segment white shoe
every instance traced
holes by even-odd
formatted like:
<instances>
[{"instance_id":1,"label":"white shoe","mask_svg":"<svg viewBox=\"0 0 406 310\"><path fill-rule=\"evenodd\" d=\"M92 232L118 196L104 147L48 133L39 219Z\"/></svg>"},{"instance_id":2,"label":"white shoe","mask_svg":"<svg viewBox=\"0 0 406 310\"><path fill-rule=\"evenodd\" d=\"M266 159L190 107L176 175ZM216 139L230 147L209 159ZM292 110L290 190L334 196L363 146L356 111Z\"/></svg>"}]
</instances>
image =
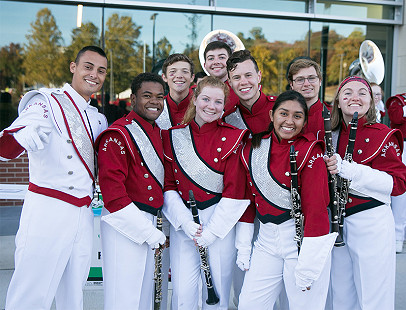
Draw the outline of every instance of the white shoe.
<instances>
[{"instance_id":1,"label":"white shoe","mask_svg":"<svg viewBox=\"0 0 406 310\"><path fill-rule=\"evenodd\" d=\"M402 253L403 249L403 241L399 240L396 240L396 253Z\"/></svg>"}]
</instances>

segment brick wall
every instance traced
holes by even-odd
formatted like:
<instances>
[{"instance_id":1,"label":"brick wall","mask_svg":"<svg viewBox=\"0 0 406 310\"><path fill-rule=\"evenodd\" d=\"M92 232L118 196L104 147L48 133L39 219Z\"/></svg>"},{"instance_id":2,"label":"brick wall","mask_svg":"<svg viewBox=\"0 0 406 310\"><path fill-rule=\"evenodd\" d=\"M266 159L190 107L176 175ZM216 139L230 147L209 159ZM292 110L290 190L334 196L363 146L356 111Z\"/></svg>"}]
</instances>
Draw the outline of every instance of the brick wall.
<instances>
[{"instance_id":1,"label":"brick wall","mask_svg":"<svg viewBox=\"0 0 406 310\"><path fill-rule=\"evenodd\" d=\"M19 157L19 158L8 161L0 161L0 183L17 184L28 184L29 177L28 162L28 158L26 153ZM21 206L24 200L10 199L0 199L0 206Z\"/></svg>"}]
</instances>

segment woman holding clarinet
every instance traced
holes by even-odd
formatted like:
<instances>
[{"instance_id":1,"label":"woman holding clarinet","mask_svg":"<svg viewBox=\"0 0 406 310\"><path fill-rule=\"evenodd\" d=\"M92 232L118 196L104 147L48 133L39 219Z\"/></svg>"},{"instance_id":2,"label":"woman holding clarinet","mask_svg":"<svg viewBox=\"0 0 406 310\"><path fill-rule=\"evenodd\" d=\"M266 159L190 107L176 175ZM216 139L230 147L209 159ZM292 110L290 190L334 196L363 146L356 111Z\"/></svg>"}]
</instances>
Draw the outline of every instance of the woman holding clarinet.
<instances>
[{"instance_id":1,"label":"woman holding clarinet","mask_svg":"<svg viewBox=\"0 0 406 310\"><path fill-rule=\"evenodd\" d=\"M164 137L165 171L164 200L163 212L171 224L170 230L171 240L170 254L171 266L171 277L173 286L172 309L198 310L199 295L203 296L202 309L228 309L233 267L235 263L235 231L234 227L249 204L249 200L244 198L245 179L244 172L239 156L243 139L248 135L248 131L238 129L220 120L228 92L228 86L214 77L205 77L197 86L191 103L185 115L184 124L170 128ZM200 266L211 269L211 281L217 296L212 297L213 289L208 290ZM198 209L200 225L194 222L188 201L190 189L194 195L193 203ZM208 265L201 257L195 246L208 248ZM203 293L199 294L199 279L203 279Z\"/></svg>"},{"instance_id":2,"label":"woman holding clarinet","mask_svg":"<svg viewBox=\"0 0 406 310\"><path fill-rule=\"evenodd\" d=\"M340 225L342 225L344 246L334 248L332 256L331 283L331 309L348 310L394 309L395 285L395 251L394 222L390 207L390 197L402 194L406 189L406 168L401 159L403 144L401 131L390 129L385 125L376 123L375 107L370 84L363 77L351 76L343 80L338 88L333 103L332 116L333 144L337 154L325 159L330 174L338 174L338 183L347 182L349 189L347 193L339 193L340 197L348 196ZM352 119L357 111L358 125L354 126ZM355 143L354 138L354 127L356 127Z\"/></svg>"},{"instance_id":3,"label":"woman holding clarinet","mask_svg":"<svg viewBox=\"0 0 406 310\"><path fill-rule=\"evenodd\" d=\"M327 209L329 198L326 167L323 160L324 142L316 140L312 133L302 134L302 130L307 123L308 111L305 99L300 93L290 90L279 95L270 113L271 122L269 131L255 135L243 148L242 159L256 208L256 214L261 222L257 239L254 244L251 263L249 261L249 254L243 256L239 248L237 263L244 262L243 266L247 270L239 300L239 310L272 309L284 283L289 303L289 310L301 310L305 309L324 310L330 277L331 250L337 235L336 233L329 234L329 223ZM246 235L237 233L236 242L242 248L251 246L251 241ZM242 219L249 222L249 208Z\"/></svg>"}]
</instances>

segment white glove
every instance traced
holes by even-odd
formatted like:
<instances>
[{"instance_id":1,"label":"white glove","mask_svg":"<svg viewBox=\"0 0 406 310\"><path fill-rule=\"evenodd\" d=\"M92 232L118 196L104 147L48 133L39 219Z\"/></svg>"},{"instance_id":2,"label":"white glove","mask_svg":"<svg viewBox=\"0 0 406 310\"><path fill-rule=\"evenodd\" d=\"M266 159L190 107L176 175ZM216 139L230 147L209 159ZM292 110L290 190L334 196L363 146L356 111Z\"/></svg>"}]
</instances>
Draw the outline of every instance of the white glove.
<instances>
[{"instance_id":1,"label":"white glove","mask_svg":"<svg viewBox=\"0 0 406 310\"><path fill-rule=\"evenodd\" d=\"M250 266L251 252L247 252L239 250L237 252L237 256L236 263L239 268L243 271L245 271L249 270Z\"/></svg>"},{"instance_id":2,"label":"white glove","mask_svg":"<svg viewBox=\"0 0 406 310\"><path fill-rule=\"evenodd\" d=\"M164 245L166 241L166 237L164 233L161 231L157 229L154 230L156 231L153 231L152 235L146 239L146 242L150 245L152 249L156 249L159 248L160 245Z\"/></svg>"},{"instance_id":3,"label":"white glove","mask_svg":"<svg viewBox=\"0 0 406 310\"><path fill-rule=\"evenodd\" d=\"M350 181L354 178L356 170L356 167L354 166L358 165L354 162L351 162L351 163L346 160L343 160L339 154L335 153L334 155L335 155L337 162L336 166L337 164L338 175Z\"/></svg>"},{"instance_id":4,"label":"white glove","mask_svg":"<svg viewBox=\"0 0 406 310\"><path fill-rule=\"evenodd\" d=\"M296 279L296 286L298 286L303 292L311 289L311 285L313 284L313 280L306 277L302 277L301 275L296 275L298 274L295 275Z\"/></svg>"},{"instance_id":5,"label":"white glove","mask_svg":"<svg viewBox=\"0 0 406 310\"><path fill-rule=\"evenodd\" d=\"M190 221L188 221L182 224L181 227L182 229L189 238L193 240L196 236L197 230L199 229L200 225L196 223L192 220Z\"/></svg>"},{"instance_id":6,"label":"white glove","mask_svg":"<svg viewBox=\"0 0 406 310\"><path fill-rule=\"evenodd\" d=\"M14 137L21 146L28 151L34 152L40 150L44 149L44 144L47 144L49 141L49 135L52 129L47 127L41 127L37 124L35 125L29 125L14 133Z\"/></svg>"},{"instance_id":7,"label":"white glove","mask_svg":"<svg viewBox=\"0 0 406 310\"><path fill-rule=\"evenodd\" d=\"M406 106L403 106L403 117L406 117Z\"/></svg>"},{"instance_id":8,"label":"white glove","mask_svg":"<svg viewBox=\"0 0 406 310\"><path fill-rule=\"evenodd\" d=\"M252 244L252 240L254 231L254 223L238 222L236 225L236 236L235 245L237 249L237 255L236 264L242 271L246 271L250 268L250 264Z\"/></svg>"},{"instance_id":9,"label":"white glove","mask_svg":"<svg viewBox=\"0 0 406 310\"><path fill-rule=\"evenodd\" d=\"M211 245L216 239L217 237L207 228L205 229L204 229L200 237L195 237L194 239L197 244L202 247L207 247Z\"/></svg>"}]
</instances>

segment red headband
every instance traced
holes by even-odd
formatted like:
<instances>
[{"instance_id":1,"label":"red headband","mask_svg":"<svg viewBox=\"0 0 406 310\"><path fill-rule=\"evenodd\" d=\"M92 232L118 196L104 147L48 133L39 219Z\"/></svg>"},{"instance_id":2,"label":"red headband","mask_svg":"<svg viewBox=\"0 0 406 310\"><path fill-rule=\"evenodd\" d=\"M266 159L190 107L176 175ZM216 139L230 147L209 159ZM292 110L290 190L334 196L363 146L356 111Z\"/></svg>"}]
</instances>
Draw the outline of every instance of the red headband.
<instances>
[{"instance_id":1,"label":"red headband","mask_svg":"<svg viewBox=\"0 0 406 310\"><path fill-rule=\"evenodd\" d=\"M363 83L367 88L372 98L372 90L370 85L364 78L357 76L350 76L346 78L341 82L341 83L338 89L338 94L343 87L343 86L350 82L355 81Z\"/></svg>"}]
</instances>

